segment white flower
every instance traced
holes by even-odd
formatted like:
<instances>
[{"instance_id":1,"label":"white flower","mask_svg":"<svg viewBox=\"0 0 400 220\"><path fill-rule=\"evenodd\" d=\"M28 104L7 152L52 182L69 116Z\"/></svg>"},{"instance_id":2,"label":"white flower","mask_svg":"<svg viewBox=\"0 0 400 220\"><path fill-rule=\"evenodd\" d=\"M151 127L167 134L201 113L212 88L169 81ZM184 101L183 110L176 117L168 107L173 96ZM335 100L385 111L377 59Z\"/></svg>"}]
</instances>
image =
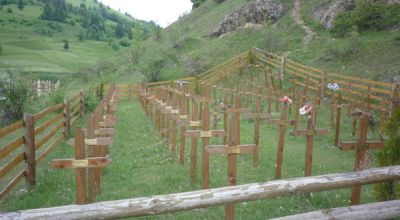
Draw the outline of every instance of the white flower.
<instances>
[{"instance_id":1,"label":"white flower","mask_svg":"<svg viewBox=\"0 0 400 220\"><path fill-rule=\"evenodd\" d=\"M310 104L306 104L301 108L299 110L299 114L301 115L305 115L310 114L312 110L312 106Z\"/></svg>"},{"instance_id":2,"label":"white flower","mask_svg":"<svg viewBox=\"0 0 400 220\"><path fill-rule=\"evenodd\" d=\"M332 91L336 91L340 89L338 88L340 88L338 83L329 83L327 86L328 89Z\"/></svg>"}]
</instances>

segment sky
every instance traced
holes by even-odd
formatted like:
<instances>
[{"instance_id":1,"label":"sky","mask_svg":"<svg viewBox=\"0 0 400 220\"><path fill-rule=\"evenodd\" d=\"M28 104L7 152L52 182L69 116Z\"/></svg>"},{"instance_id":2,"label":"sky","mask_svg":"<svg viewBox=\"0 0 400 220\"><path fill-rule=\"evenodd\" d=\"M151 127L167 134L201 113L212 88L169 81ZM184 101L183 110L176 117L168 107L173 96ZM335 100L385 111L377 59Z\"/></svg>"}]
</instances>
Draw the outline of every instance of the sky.
<instances>
[{"instance_id":1,"label":"sky","mask_svg":"<svg viewBox=\"0 0 400 220\"><path fill-rule=\"evenodd\" d=\"M149 21L153 21L163 27L165 27L177 20L179 16L186 12L190 12L192 5L191 0L98 0L105 5L110 7L118 11L119 9L123 13L127 12L134 17L138 19Z\"/></svg>"}]
</instances>

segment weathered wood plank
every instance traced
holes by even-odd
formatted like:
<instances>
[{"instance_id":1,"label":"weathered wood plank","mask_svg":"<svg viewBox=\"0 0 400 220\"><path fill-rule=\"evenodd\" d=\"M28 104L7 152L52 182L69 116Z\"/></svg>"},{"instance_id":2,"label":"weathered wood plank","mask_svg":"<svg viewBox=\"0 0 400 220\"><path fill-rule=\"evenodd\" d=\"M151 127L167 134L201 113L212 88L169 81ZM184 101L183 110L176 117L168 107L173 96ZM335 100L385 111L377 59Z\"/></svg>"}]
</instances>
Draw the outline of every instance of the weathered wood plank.
<instances>
[{"instance_id":1,"label":"weathered wood plank","mask_svg":"<svg viewBox=\"0 0 400 220\"><path fill-rule=\"evenodd\" d=\"M355 206L326 209L318 211L289 216L277 218L272 219L275 220L296 220L300 219L315 220L329 220L333 219L337 220L344 219L342 220L348 219L359 220L372 219L376 220L383 219L394 219L400 216L400 200L392 200L394 201L389 201L373 203Z\"/></svg>"},{"instance_id":2,"label":"weathered wood plank","mask_svg":"<svg viewBox=\"0 0 400 220\"><path fill-rule=\"evenodd\" d=\"M400 179L400 166L392 166L347 173L339 173L324 175L271 181L262 183L255 183L196 191L180 193L137 198L121 200L100 202L86 205L74 205L28 210L23 210L16 212L0 213L0 218L9 219L84 219L112 219L162 214L221 205L229 203L233 203L273 198L298 194L323 191L351 187L360 184L368 184L398 180Z\"/></svg>"},{"instance_id":3,"label":"weathered wood plank","mask_svg":"<svg viewBox=\"0 0 400 220\"><path fill-rule=\"evenodd\" d=\"M25 177L25 172L24 170L22 171L18 174L16 176L9 184L5 187L4 188L0 193L0 199L1 199L14 188L19 181L24 177Z\"/></svg>"},{"instance_id":4,"label":"weathered wood plank","mask_svg":"<svg viewBox=\"0 0 400 220\"><path fill-rule=\"evenodd\" d=\"M0 168L0 179L2 178L14 168L22 161L24 160L24 153L20 153L9 162Z\"/></svg>"},{"instance_id":5,"label":"weathered wood plank","mask_svg":"<svg viewBox=\"0 0 400 220\"><path fill-rule=\"evenodd\" d=\"M24 144L24 138L22 137L20 137L18 138L12 142L8 144L4 147L0 149L0 159L2 159L8 155L13 151L19 147L20 145Z\"/></svg>"},{"instance_id":6,"label":"weathered wood plank","mask_svg":"<svg viewBox=\"0 0 400 220\"><path fill-rule=\"evenodd\" d=\"M58 110L60 110L64 107L64 103L62 103L49 107L34 115L34 120L37 121L39 120L48 114L54 112Z\"/></svg>"},{"instance_id":7,"label":"weathered wood plank","mask_svg":"<svg viewBox=\"0 0 400 220\"><path fill-rule=\"evenodd\" d=\"M50 167L55 168L61 169L62 168L91 168L104 167L110 164L111 162L112 161L108 158L102 157L91 157L93 158L81 159L66 159L52 160L49 165Z\"/></svg>"},{"instance_id":8,"label":"weathered wood plank","mask_svg":"<svg viewBox=\"0 0 400 220\"><path fill-rule=\"evenodd\" d=\"M24 126L24 122L22 120L17 122L0 129L0 138L5 136L6 135L18 129L23 127Z\"/></svg>"}]
</instances>

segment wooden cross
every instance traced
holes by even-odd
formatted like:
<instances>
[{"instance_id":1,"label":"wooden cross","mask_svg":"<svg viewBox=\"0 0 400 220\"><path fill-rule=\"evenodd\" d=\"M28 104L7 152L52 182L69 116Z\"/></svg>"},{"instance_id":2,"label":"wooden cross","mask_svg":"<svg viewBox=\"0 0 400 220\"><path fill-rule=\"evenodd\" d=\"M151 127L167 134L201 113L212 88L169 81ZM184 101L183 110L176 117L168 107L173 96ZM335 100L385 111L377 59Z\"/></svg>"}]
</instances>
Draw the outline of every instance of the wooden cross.
<instances>
[{"instance_id":1,"label":"wooden cross","mask_svg":"<svg viewBox=\"0 0 400 220\"><path fill-rule=\"evenodd\" d=\"M316 109L313 109L311 118L308 119L307 125L307 129L297 130L294 131L294 135L297 136L306 136L306 148L305 163L305 167L304 176L311 176L312 174L312 168L313 150L314 136L328 135L328 130L326 129L316 129L315 126L315 115Z\"/></svg>"},{"instance_id":2,"label":"wooden cross","mask_svg":"<svg viewBox=\"0 0 400 220\"><path fill-rule=\"evenodd\" d=\"M99 157L85 158L85 136L83 130L78 129L76 133L75 141L74 145L75 145L75 159L66 159L52 160L49 165L50 167L55 168L72 168L76 169L76 189L77 187L76 198L77 204L86 204L87 201L86 196L86 168L93 168L104 167L108 165L112 162L109 158L103 157Z\"/></svg>"},{"instance_id":3,"label":"wooden cross","mask_svg":"<svg viewBox=\"0 0 400 220\"><path fill-rule=\"evenodd\" d=\"M272 119L268 120L268 122L275 125L279 125L279 134L277 156L275 167L275 176L276 180L281 178L282 168L283 154L285 138L286 130L286 126L289 125L295 125L297 121L288 121L287 117L288 113L289 104L287 103L282 103L280 118L277 120Z\"/></svg>"},{"instance_id":4,"label":"wooden cross","mask_svg":"<svg viewBox=\"0 0 400 220\"><path fill-rule=\"evenodd\" d=\"M354 170L359 171L363 169L366 165L368 157L367 152L370 149L379 149L383 148L383 141L367 141L367 135L368 131L369 121L370 114L361 111L357 111L352 114L354 116L360 117L359 130L358 142L342 142L339 146L341 150L356 150L356 160ZM359 204L360 200L361 192L361 186L357 186L353 188L351 198L351 205L355 205Z\"/></svg>"},{"instance_id":5,"label":"wooden cross","mask_svg":"<svg viewBox=\"0 0 400 220\"><path fill-rule=\"evenodd\" d=\"M258 166L259 156L259 147L260 143L259 139L260 121L262 119L271 119L271 115L267 113L261 113L261 105L262 87L258 85L258 94L255 105L255 113L246 113L244 114L244 118L250 119L254 119L255 120L254 131L254 142L256 146L254 150L253 157L253 166L256 167Z\"/></svg>"},{"instance_id":6,"label":"wooden cross","mask_svg":"<svg viewBox=\"0 0 400 220\"><path fill-rule=\"evenodd\" d=\"M237 171L237 156L252 153L254 153L257 148L256 144L252 144L240 145L240 98L241 97L237 96L235 106L239 111L235 111L230 121L229 126L228 145L211 145L206 147L207 154L224 154L228 155L228 185L232 186L236 185ZM225 219L234 219L234 212L235 204L227 204L225 210Z\"/></svg>"}]
</instances>

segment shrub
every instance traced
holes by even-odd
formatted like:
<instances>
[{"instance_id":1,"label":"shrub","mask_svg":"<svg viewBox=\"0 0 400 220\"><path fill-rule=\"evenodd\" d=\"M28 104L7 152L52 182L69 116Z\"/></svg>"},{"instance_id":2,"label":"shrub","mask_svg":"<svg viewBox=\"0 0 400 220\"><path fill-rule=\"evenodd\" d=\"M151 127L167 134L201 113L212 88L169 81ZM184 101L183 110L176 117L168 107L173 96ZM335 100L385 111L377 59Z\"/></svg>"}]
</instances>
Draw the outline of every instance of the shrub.
<instances>
[{"instance_id":1,"label":"shrub","mask_svg":"<svg viewBox=\"0 0 400 220\"><path fill-rule=\"evenodd\" d=\"M94 111L99 101L99 99L98 98L94 96L89 93L85 92L87 93L84 93L85 107L85 113L90 113Z\"/></svg>"},{"instance_id":2,"label":"shrub","mask_svg":"<svg viewBox=\"0 0 400 220\"><path fill-rule=\"evenodd\" d=\"M8 71L8 78L0 80L0 113L1 121L3 125L11 123L17 120L21 120L23 116L24 106L26 102L30 96L28 88L28 82L21 78L16 77L11 71Z\"/></svg>"},{"instance_id":3,"label":"shrub","mask_svg":"<svg viewBox=\"0 0 400 220\"><path fill-rule=\"evenodd\" d=\"M398 25L400 18L400 5L388 5L382 2L368 1L359 1L359 2L353 11L347 11L339 13L334 22L334 27L331 31L337 36L342 37L349 33L353 27L353 25L357 27L359 31L365 31L369 30L378 31L385 30Z\"/></svg>"},{"instance_id":4,"label":"shrub","mask_svg":"<svg viewBox=\"0 0 400 220\"><path fill-rule=\"evenodd\" d=\"M111 48L115 51L119 51L119 46L116 42L112 42L111 44Z\"/></svg>"},{"instance_id":5,"label":"shrub","mask_svg":"<svg viewBox=\"0 0 400 220\"><path fill-rule=\"evenodd\" d=\"M56 90L54 90L48 94L49 97L52 105L56 105L57 104L65 102L64 101L65 96L66 98L66 93L64 87L61 87Z\"/></svg>"},{"instance_id":6,"label":"shrub","mask_svg":"<svg viewBox=\"0 0 400 220\"><path fill-rule=\"evenodd\" d=\"M252 50L249 50L248 55L248 59L250 64L255 64L255 56Z\"/></svg>"},{"instance_id":7,"label":"shrub","mask_svg":"<svg viewBox=\"0 0 400 220\"><path fill-rule=\"evenodd\" d=\"M0 56L1 56L3 52L3 48L1 44L0 46Z\"/></svg>"},{"instance_id":8,"label":"shrub","mask_svg":"<svg viewBox=\"0 0 400 220\"><path fill-rule=\"evenodd\" d=\"M13 12L11 8L9 7L8 6L7 11L8 13L12 13Z\"/></svg>"},{"instance_id":9,"label":"shrub","mask_svg":"<svg viewBox=\"0 0 400 220\"><path fill-rule=\"evenodd\" d=\"M131 41L128 39L125 38L123 39L118 43L122 46L125 47L129 47L131 45Z\"/></svg>"},{"instance_id":10,"label":"shrub","mask_svg":"<svg viewBox=\"0 0 400 220\"><path fill-rule=\"evenodd\" d=\"M362 44L360 40L357 32L352 32L350 36L344 39L338 39L334 41L332 41L328 43L324 53L324 59L327 60L339 59L340 60L345 60L350 56L357 53L361 50L362 46Z\"/></svg>"},{"instance_id":11,"label":"shrub","mask_svg":"<svg viewBox=\"0 0 400 220\"><path fill-rule=\"evenodd\" d=\"M219 4L225 1L226 0L214 0L215 2Z\"/></svg>"},{"instance_id":12,"label":"shrub","mask_svg":"<svg viewBox=\"0 0 400 220\"><path fill-rule=\"evenodd\" d=\"M164 58L160 58L160 59L155 60L148 63L147 64L144 69L143 72L148 82L155 82L160 80L161 76L161 72L162 70L165 66L167 62L168 61Z\"/></svg>"},{"instance_id":13,"label":"shrub","mask_svg":"<svg viewBox=\"0 0 400 220\"><path fill-rule=\"evenodd\" d=\"M389 120L385 128L385 132L388 138L384 143L384 147L377 155L377 160L380 166L387 166L400 165L400 108L398 108ZM400 197L400 182L390 182L379 184L374 186L375 197L380 201L399 199Z\"/></svg>"}]
</instances>

